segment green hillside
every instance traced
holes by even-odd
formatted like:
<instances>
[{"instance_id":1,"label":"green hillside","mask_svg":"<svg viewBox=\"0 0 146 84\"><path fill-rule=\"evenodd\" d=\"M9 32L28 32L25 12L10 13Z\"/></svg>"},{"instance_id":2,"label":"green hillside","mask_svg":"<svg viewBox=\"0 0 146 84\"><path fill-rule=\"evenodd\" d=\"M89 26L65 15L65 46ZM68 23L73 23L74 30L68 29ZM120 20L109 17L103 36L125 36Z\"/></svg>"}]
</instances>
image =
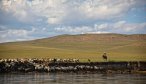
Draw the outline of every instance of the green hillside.
<instances>
[{"instance_id":1,"label":"green hillside","mask_svg":"<svg viewBox=\"0 0 146 84\"><path fill-rule=\"evenodd\" d=\"M63 35L47 38L30 41L17 42L1 43L0 46L0 58L77 58L81 60L82 61L87 61L87 59L91 59L91 61L103 61L102 56L103 52L107 52L109 60L110 61L146 61L146 34L125 35L121 34L81 34L79 35Z\"/></svg>"}]
</instances>

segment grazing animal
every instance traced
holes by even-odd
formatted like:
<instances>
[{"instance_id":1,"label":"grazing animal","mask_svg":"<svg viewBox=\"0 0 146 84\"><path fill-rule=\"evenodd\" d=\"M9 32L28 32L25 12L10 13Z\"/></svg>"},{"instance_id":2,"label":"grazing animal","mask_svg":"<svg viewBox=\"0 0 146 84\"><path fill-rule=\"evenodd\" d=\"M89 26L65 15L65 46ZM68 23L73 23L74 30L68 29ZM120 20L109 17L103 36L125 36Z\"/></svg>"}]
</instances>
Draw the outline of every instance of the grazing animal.
<instances>
[{"instance_id":1,"label":"grazing animal","mask_svg":"<svg viewBox=\"0 0 146 84\"><path fill-rule=\"evenodd\" d=\"M89 58L88 60L89 64L91 61Z\"/></svg>"},{"instance_id":2,"label":"grazing animal","mask_svg":"<svg viewBox=\"0 0 146 84\"><path fill-rule=\"evenodd\" d=\"M102 56L105 61L107 61L107 56L105 52L103 55L104 56Z\"/></svg>"}]
</instances>

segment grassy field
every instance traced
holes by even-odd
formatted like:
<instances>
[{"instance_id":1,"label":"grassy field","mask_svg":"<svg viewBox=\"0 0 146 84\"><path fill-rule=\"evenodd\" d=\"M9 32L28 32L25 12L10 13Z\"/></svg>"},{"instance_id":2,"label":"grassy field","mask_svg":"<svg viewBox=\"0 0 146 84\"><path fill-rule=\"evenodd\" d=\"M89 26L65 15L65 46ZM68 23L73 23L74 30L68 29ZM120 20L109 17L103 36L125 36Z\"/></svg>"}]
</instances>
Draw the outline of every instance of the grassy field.
<instances>
[{"instance_id":1,"label":"grassy field","mask_svg":"<svg viewBox=\"0 0 146 84\"><path fill-rule=\"evenodd\" d=\"M85 34L83 35L62 35L54 37L41 39L32 41L15 42L9 43L1 43L0 46L0 58L77 58L81 60L82 61L87 61L87 59L91 59L91 61L103 61L102 57L102 53L107 52L109 62L110 61L146 61L146 35L127 35L115 34L111 34L91 35Z\"/></svg>"}]
</instances>

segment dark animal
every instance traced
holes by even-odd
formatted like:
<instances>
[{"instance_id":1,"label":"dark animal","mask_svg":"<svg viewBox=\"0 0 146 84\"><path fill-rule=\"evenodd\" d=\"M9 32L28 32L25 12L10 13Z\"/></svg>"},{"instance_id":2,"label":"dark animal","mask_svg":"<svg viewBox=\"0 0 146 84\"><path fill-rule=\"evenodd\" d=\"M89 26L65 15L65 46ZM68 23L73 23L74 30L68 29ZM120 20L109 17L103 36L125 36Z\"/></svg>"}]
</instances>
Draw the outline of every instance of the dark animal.
<instances>
[{"instance_id":1,"label":"dark animal","mask_svg":"<svg viewBox=\"0 0 146 84\"><path fill-rule=\"evenodd\" d=\"M105 52L103 55L104 56L102 56L105 61L107 61L107 56Z\"/></svg>"},{"instance_id":2,"label":"dark animal","mask_svg":"<svg viewBox=\"0 0 146 84\"><path fill-rule=\"evenodd\" d=\"M55 58L54 57L53 62L56 63L57 59Z\"/></svg>"},{"instance_id":3,"label":"dark animal","mask_svg":"<svg viewBox=\"0 0 146 84\"><path fill-rule=\"evenodd\" d=\"M89 58L88 60L89 64L91 61Z\"/></svg>"}]
</instances>

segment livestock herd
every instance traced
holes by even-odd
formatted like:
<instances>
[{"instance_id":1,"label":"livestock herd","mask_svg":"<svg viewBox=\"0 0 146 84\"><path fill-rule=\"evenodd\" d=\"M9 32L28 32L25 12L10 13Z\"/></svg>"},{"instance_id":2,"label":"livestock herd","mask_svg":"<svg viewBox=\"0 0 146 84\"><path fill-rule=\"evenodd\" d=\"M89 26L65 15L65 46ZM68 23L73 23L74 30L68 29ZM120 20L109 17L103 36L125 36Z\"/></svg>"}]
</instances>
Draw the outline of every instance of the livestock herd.
<instances>
[{"instance_id":1,"label":"livestock herd","mask_svg":"<svg viewBox=\"0 0 146 84\"><path fill-rule=\"evenodd\" d=\"M0 59L0 72L31 72L35 71L40 72L48 72L53 70L56 69L56 70L59 69L58 67L54 66L53 67L49 66L49 64L54 63L58 63L56 64L63 63L79 63L79 59L59 59L53 58L55 59L48 58L44 58L40 59L36 58L29 59L25 58L26 59ZM63 68L65 67L60 67Z\"/></svg>"},{"instance_id":2,"label":"livestock herd","mask_svg":"<svg viewBox=\"0 0 146 84\"><path fill-rule=\"evenodd\" d=\"M115 72L120 71L120 73L129 73L129 71L131 72L133 70L139 70L146 71L146 62L136 62L138 61L132 62L90 62L90 59L88 59L89 61L84 63L79 61L79 59L55 59L57 58L52 59L46 58L41 59L35 58L29 59L25 58L27 59L0 59L0 73L17 72L89 72L93 72L93 71L101 73L103 72L104 73L108 71L113 71Z\"/></svg>"}]
</instances>

